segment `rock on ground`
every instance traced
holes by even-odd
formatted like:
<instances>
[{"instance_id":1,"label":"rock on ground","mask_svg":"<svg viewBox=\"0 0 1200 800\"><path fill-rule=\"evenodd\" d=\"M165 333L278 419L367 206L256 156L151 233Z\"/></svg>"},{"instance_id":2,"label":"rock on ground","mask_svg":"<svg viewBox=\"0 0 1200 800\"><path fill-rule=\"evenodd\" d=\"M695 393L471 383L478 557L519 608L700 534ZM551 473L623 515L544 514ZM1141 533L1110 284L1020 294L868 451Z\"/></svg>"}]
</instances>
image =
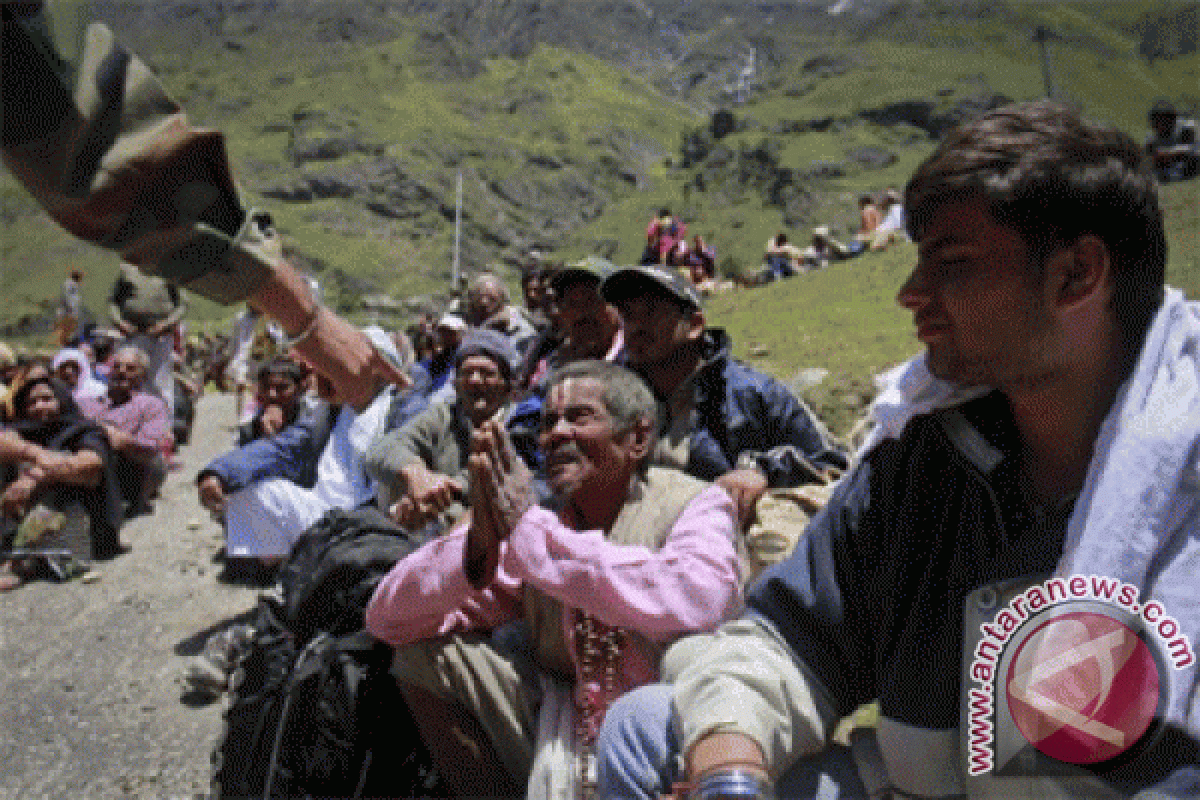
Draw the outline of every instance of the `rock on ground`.
<instances>
[{"instance_id":1,"label":"rock on ground","mask_svg":"<svg viewBox=\"0 0 1200 800\"><path fill-rule=\"evenodd\" d=\"M223 565L213 560L222 544L221 531L197 503L193 480L198 469L232 444L233 396L209 393L200 399L191 443L180 450L181 468L171 472L153 514L126 522L121 539L133 549L116 559L95 565L95 582L33 583L0 596L0 785L0 798L191 798L206 794L210 775L210 755L220 732L222 703L195 703L181 681L189 657L199 653L208 635L253 608L259 588L222 582Z\"/></svg>"}]
</instances>

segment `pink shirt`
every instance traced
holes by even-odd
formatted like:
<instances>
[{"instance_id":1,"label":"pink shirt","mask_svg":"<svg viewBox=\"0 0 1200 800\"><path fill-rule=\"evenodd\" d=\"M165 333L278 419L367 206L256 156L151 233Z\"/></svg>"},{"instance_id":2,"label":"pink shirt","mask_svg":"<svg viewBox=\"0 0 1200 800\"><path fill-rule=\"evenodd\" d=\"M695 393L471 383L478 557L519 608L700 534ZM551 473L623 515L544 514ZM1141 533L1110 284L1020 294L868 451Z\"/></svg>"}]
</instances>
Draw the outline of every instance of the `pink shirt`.
<instances>
[{"instance_id":1,"label":"pink shirt","mask_svg":"<svg viewBox=\"0 0 1200 800\"><path fill-rule=\"evenodd\" d=\"M98 422L105 422L130 435L143 447L157 450L165 454L169 453L174 444L172 429L165 403L155 395L140 391L134 393L128 401L115 407L107 394L94 398L84 398L79 401L80 408L87 417Z\"/></svg>"},{"instance_id":2,"label":"pink shirt","mask_svg":"<svg viewBox=\"0 0 1200 800\"><path fill-rule=\"evenodd\" d=\"M490 629L522 615L521 588L526 583L559 600L567 608L585 611L603 622L634 631L653 643L664 644L683 634L711 629L740 608L741 596L732 501L722 489L711 485L699 493L684 509L660 550L612 544L600 530L578 531L563 523L555 513L536 507L528 510L501 549L501 558L494 583L481 590L471 589L462 567L466 536L465 526L432 541L399 562L379 585L366 611L367 630L395 647L455 632ZM657 654L642 645L623 650L618 671L618 693L657 679ZM578 673L579 664L569 613L563 621L565 637Z\"/></svg>"}]
</instances>

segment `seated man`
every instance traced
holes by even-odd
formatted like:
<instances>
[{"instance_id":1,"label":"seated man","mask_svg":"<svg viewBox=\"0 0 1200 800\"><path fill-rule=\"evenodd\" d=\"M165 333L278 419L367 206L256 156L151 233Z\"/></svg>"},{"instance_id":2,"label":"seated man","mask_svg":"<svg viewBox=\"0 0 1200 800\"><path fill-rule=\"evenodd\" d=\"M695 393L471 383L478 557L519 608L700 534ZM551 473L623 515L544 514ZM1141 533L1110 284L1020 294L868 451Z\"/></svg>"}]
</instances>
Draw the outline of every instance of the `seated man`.
<instances>
[{"instance_id":1,"label":"seated man","mask_svg":"<svg viewBox=\"0 0 1200 800\"><path fill-rule=\"evenodd\" d=\"M885 249L891 243L908 241L903 203L899 192L893 188L889 188L884 192L881 210L883 217L872 238L870 248L873 252Z\"/></svg>"},{"instance_id":2,"label":"seated man","mask_svg":"<svg viewBox=\"0 0 1200 800\"><path fill-rule=\"evenodd\" d=\"M514 409L511 403L516 352L504 336L492 330L471 330L463 339L454 363L454 397L451 403L435 402L404 425L375 440L366 456L366 467L380 487L380 503L398 523L412 530L434 523L443 528L457 520L464 510L468 452L471 434L488 420L498 417L508 422ZM531 449L527 441L519 445L525 452Z\"/></svg>"},{"instance_id":3,"label":"seated man","mask_svg":"<svg viewBox=\"0 0 1200 800\"><path fill-rule=\"evenodd\" d=\"M1148 115L1151 131L1146 140L1145 149L1152 161L1158 180L1163 183L1185 180L1200 174L1200 142L1197 137L1196 120L1182 118L1172 104L1166 101L1159 101L1154 104Z\"/></svg>"},{"instance_id":4,"label":"seated man","mask_svg":"<svg viewBox=\"0 0 1200 800\"><path fill-rule=\"evenodd\" d=\"M562 338L561 343L546 356L530 376L531 388L540 395L544 380L554 368L580 360L594 359L613 361L619 356L623 345L619 312L599 295L599 286L608 272L583 265L574 265L558 270L549 281L554 295L555 316Z\"/></svg>"},{"instance_id":5,"label":"seated man","mask_svg":"<svg viewBox=\"0 0 1200 800\"><path fill-rule=\"evenodd\" d=\"M102 424L116 455L116 469L128 516L151 512L151 499L157 494L167 474L167 457L174 445L170 416L166 404L156 395L143 390L150 361L146 353L137 346L127 345L118 349L113 358L106 394L96 398L80 398L79 405L85 416Z\"/></svg>"},{"instance_id":6,"label":"seated man","mask_svg":"<svg viewBox=\"0 0 1200 800\"><path fill-rule=\"evenodd\" d=\"M797 273L803 254L802 250L789 242L787 235L781 232L769 239L764 251L764 260L766 267L768 281L791 277Z\"/></svg>"},{"instance_id":7,"label":"seated man","mask_svg":"<svg viewBox=\"0 0 1200 800\"><path fill-rule=\"evenodd\" d=\"M860 223L855 235L856 240L864 246L869 244L873 239L876 231L882 222L883 218L879 208L876 204L874 197L869 193L863 193L858 199Z\"/></svg>"},{"instance_id":8,"label":"seated man","mask_svg":"<svg viewBox=\"0 0 1200 800\"><path fill-rule=\"evenodd\" d=\"M601 294L620 311L624 329L625 363L645 379L660 402L660 437L652 460L657 464L677 467L700 479L717 481L733 496L743 523L751 517L756 502L767 488L794 486L819 479L825 472L846 468L846 456L832 441L813 413L781 383L732 359L730 338L720 329L707 328L698 293L686 280L669 270L653 267L630 267L615 272L602 283Z\"/></svg>"},{"instance_id":9,"label":"seated man","mask_svg":"<svg viewBox=\"0 0 1200 800\"><path fill-rule=\"evenodd\" d=\"M651 688L610 713L600 772L613 798L657 798L669 787L677 753L686 754L690 798L716 797L709 787L736 781L743 797L764 796L777 781L779 797L837 797L998 798L1195 798L1200 784L1200 713L1195 646L1200 634L1195 576L1200 557L1195 461L1200 434L1200 308L1164 285L1166 238L1151 164L1132 137L1047 100L998 108L946 135L906 186L910 230L920 249L917 265L897 293L927 350L897 370L876 404L877 427L859 459L792 555L749 589L745 616L663 658L675 667L674 692ZM826 760L837 718L875 699L882 717L854 748L864 784Z\"/></svg>"},{"instance_id":10,"label":"seated man","mask_svg":"<svg viewBox=\"0 0 1200 800\"><path fill-rule=\"evenodd\" d=\"M586 361L567 366L550 379L540 438L555 511L536 505L531 477L499 423L488 422L473 436L470 463L471 520L469 524L433 541L401 561L380 584L365 614L368 631L398 648L393 671L402 684L461 704L476 717L515 782L549 796L548 787L593 784L589 749L609 704L624 692L656 677L661 649L683 633L712 628L736 608L740 595L731 503L725 492L675 471L647 467L656 432L655 400L641 381L626 369L604 362ZM565 715L575 736L558 759L536 744L559 733L540 726L556 712ZM494 795L499 781L483 774L480 788L456 787L467 795ZM436 755L447 744L447 737L425 730L426 743ZM414 712L419 725L428 727L433 718Z\"/></svg>"},{"instance_id":11,"label":"seated man","mask_svg":"<svg viewBox=\"0 0 1200 800\"><path fill-rule=\"evenodd\" d=\"M523 353L537 335L537 330L522 308L511 303L508 290L498 276L484 272L474 279L467 291L465 309L465 322L470 326L495 330L508 338L518 352Z\"/></svg>"},{"instance_id":12,"label":"seated man","mask_svg":"<svg viewBox=\"0 0 1200 800\"><path fill-rule=\"evenodd\" d=\"M365 469L364 460L367 449L380 435L393 398L393 387L379 380L374 397L361 409L344 403L335 386L318 373L318 389L329 408L300 416L295 424L274 436L260 439L212 461L198 475L198 491L200 503L225 519L227 555L234 558L255 558L272 565L287 555L298 537L320 517L333 508L351 509L373 501L377 490ZM401 368L400 357L390 336L379 327L368 327L363 331L390 362Z\"/></svg>"},{"instance_id":13,"label":"seated man","mask_svg":"<svg viewBox=\"0 0 1200 800\"><path fill-rule=\"evenodd\" d=\"M242 446L262 437L271 436L294 423L299 413L306 403L304 392L307 376L307 372L304 367L291 359L282 356L273 358L258 369L255 396L256 407L252 418L238 427L237 446Z\"/></svg>"}]
</instances>

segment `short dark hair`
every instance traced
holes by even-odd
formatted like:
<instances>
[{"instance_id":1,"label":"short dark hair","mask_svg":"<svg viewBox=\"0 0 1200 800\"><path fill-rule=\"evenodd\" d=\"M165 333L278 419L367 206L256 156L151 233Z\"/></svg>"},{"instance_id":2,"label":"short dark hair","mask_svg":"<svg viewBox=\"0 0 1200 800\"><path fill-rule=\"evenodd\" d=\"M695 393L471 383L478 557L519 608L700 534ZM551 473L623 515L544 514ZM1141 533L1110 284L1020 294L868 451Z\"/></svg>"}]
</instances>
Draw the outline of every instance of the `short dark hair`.
<instances>
[{"instance_id":1,"label":"short dark hair","mask_svg":"<svg viewBox=\"0 0 1200 800\"><path fill-rule=\"evenodd\" d=\"M261 382L271 375L280 375L288 378L299 385L305 378L305 369L300 364L285 356L276 356L262 364L258 369L257 380Z\"/></svg>"},{"instance_id":2,"label":"short dark hair","mask_svg":"<svg viewBox=\"0 0 1200 800\"><path fill-rule=\"evenodd\" d=\"M1049 254L1088 233L1103 241L1110 252L1114 287L1113 307L1127 348L1140 341L1162 299L1165 278L1166 240L1155 178L1142 148L1131 137L1117 129L1082 118L1076 109L1047 99L998 108L949 132L930 156L917 169L905 188L906 225L912 238L919 242L936 211L946 203L982 196L995 220L1016 230L1026 242L1040 281Z\"/></svg>"}]
</instances>

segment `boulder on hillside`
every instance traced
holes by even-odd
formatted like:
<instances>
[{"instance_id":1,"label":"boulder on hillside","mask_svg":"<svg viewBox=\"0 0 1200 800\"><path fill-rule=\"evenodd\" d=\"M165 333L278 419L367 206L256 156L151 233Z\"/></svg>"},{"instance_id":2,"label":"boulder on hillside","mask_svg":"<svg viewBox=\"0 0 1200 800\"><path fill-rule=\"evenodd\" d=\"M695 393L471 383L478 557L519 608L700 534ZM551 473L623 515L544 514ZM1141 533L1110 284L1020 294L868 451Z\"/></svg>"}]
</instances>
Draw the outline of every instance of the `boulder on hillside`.
<instances>
[{"instance_id":1,"label":"boulder on hillside","mask_svg":"<svg viewBox=\"0 0 1200 800\"><path fill-rule=\"evenodd\" d=\"M984 89L976 94L949 104L940 104L931 100L921 99L906 100L859 112L859 116L875 124L889 126L904 124L923 130L932 138L936 138L965 121L983 113L1011 102L1010 98Z\"/></svg>"},{"instance_id":2,"label":"boulder on hillside","mask_svg":"<svg viewBox=\"0 0 1200 800\"><path fill-rule=\"evenodd\" d=\"M867 169L883 169L895 163L899 159L895 154L877 147L865 146L851 149L847 153L848 158Z\"/></svg>"}]
</instances>

